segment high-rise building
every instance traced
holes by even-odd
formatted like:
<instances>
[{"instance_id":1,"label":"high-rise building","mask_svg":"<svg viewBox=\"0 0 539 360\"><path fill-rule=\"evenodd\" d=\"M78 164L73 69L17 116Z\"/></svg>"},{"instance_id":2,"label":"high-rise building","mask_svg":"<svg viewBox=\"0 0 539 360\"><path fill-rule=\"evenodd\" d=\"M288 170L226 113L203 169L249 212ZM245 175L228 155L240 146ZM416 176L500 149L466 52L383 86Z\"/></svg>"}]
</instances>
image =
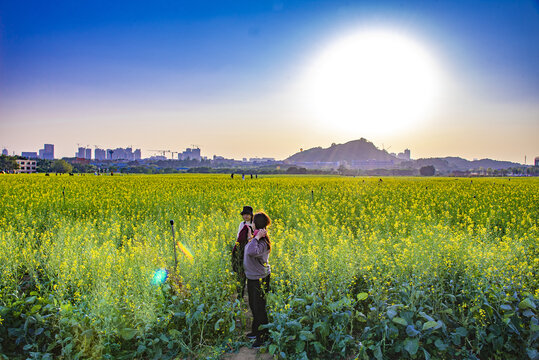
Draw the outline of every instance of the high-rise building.
<instances>
[{"instance_id":1,"label":"high-rise building","mask_svg":"<svg viewBox=\"0 0 539 360\"><path fill-rule=\"evenodd\" d=\"M85 151L85 159L86 159L90 160L91 158L91 148L86 148Z\"/></svg>"},{"instance_id":2,"label":"high-rise building","mask_svg":"<svg viewBox=\"0 0 539 360\"><path fill-rule=\"evenodd\" d=\"M38 157L38 156L37 152L23 152L22 151L21 156L30 159L37 159Z\"/></svg>"},{"instance_id":3,"label":"high-rise building","mask_svg":"<svg viewBox=\"0 0 539 360\"><path fill-rule=\"evenodd\" d=\"M199 148L188 148L183 152L178 154L178 159L181 160L187 160L187 159L200 161L201 159L201 152Z\"/></svg>"},{"instance_id":4,"label":"high-rise building","mask_svg":"<svg viewBox=\"0 0 539 360\"><path fill-rule=\"evenodd\" d=\"M79 147L78 150L77 154L76 152L76 157L79 158L84 159L86 155L86 151L84 150L87 150L83 147Z\"/></svg>"},{"instance_id":5,"label":"high-rise building","mask_svg":"<svg viewBox=\"0 0 539 360\"><path fill-rule=\"evenodd\" d=\"M52 160L54 159L54 145L52 144L44 144L44 148L39 150L39 158L43 159Z\"/></svg>"},{"instance_id":6,"label":"high-rise building","mask_svg":"<svg viewBox=\"0 0 539 360\"><path fill-rule=\"evenodd\" d=\"M106 154L105 150L97 148L94 151L94 156L95 160L105 160L106 158Z\"/></svg>"},{"instance_id":7,"label":"high-rise building","mask_svg":"<svg viewBox=\"0 0 539 360\"><path fill-rule=\"evenodd\" d=\"M405 149L404 151L404 155L407 160L410 160L411 158L411 153L409 149Z\"/></svg>"},{"instance_id":8,"label":"high-rise building","mask_svg":"<svg viewBox=\"0 0 539 360\"><path fill-rule=\"evenodd\" d=\"M402 160L410 160L411 158L411 153L409 149L405 149L402 153L398 153L397 158L401 159Z\"/></svg>"},{"instance_id":9,"label":"high-rise building","mask_svg":"<svg viewBox=\"0 0 539 360\"><path fill-rule=\"evenodd\" d=\"M2 155L8 156L8 150L4 148L2 151Z\"/></svg>"},{"instance_id":10,"label":"high-rise building","mask_svg":"<svg viewBox=\"0 0 539 360\"><path fill-rule=\"evenodd\" d=\"M136 149L134 152L134 160L141 160L141 151L140 149Z\"/></svg>"}]
</instances>

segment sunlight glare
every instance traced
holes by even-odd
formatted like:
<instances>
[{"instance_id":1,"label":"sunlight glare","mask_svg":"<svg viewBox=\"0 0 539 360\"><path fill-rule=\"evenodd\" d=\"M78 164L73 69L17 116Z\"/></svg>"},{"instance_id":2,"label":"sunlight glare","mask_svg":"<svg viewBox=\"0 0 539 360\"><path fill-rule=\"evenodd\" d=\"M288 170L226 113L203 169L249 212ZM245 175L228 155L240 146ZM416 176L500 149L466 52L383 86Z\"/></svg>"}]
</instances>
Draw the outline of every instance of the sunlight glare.
<instances>
[{"instance_id":1,"label":"sunlight glare","mask_svg":"<svg viewBox=\"0 0 539 360\"><path fill-rule=\"evenodd\" d=\"M303 81L303 102L310 115L324 126L338 127L348 131L360 132L361 135L372 135L398 131L416 125L420 122L426 120L434 107L441 91L441 72L433 58L425 48L410 38L399 33L384 30L354 32L331 44L315 58L308 68Z\"/></svg>"}]
</instances>

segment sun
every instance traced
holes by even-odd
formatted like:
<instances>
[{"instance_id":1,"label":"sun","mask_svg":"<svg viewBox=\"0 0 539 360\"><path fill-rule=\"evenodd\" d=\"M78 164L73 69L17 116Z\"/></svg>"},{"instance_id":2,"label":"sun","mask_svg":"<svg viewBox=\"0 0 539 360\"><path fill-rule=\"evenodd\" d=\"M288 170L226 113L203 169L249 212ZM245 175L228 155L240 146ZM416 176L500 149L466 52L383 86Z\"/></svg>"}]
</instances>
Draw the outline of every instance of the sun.
<instances>
[{"instance_id":1,"label":"sun","mask_svg":"<svg viewBox=\"0 0 539 360\"><path fill-rule=\"evenodd\" d=\"M301 82L303 87L301 91L303 106L308 110L310 117L320 122L323 127L329 126L366 135L384 134L401 131L414 126L427 119L437 102L441 89L441 72L436 61L422 44L398 32L385 30L364 30L345 36L326 47L308 66Z\"/></svg>"}]
</instances>

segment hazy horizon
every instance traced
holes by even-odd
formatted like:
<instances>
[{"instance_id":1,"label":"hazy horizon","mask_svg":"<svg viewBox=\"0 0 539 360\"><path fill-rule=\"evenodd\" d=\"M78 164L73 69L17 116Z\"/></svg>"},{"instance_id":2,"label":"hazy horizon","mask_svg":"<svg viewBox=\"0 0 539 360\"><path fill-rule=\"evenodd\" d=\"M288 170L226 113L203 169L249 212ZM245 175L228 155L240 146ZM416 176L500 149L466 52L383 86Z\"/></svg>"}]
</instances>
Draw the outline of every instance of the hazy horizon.
<instances>
[{"instance_id":1,"label":"hazy horizon","mask_svg":"<svg viewBox=\"0 0 539 360\"><path fill-rule=\"evenodd\" d=\"M273 1L222 3L155 2L149 6L140 2L96 2L81 4L64 1L52 4L8 2L0 3L0 145L15 153L40 150L45 142L55 144L55 157L72 157L78 145L105 148L133 146L149 157L148 148L181 151L196 143L204 156L220 155L228 158L273 157L281 160L303 149L366 138L377 146L397 153L409 148L413 158L457 156L471 160L486 158L524 163L525 155L529 165L539 153L539 6L533 1L477 1L427 2L367 1L359 3L344 1Z\"/></svg>"}]
</instances>

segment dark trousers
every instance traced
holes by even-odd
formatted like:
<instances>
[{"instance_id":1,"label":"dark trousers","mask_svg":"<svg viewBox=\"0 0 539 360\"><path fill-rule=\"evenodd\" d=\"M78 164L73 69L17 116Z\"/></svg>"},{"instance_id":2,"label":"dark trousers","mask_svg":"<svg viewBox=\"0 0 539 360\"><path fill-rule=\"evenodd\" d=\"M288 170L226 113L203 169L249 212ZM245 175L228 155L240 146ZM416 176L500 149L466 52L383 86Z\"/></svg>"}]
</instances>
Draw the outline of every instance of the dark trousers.
<instances>
[{"instance_id":1,"label":"dark trousers","mask_svg":"<svg viewBox=\"0 0 539 360\"><path fill-rule=\"evenodd\" d=\"M245 272L244 274L243 269L240 270L242 271L238 273L237 276L238 285L237 286L238 299L242 300L244 296L246 283L247 282L247 278L245 276Z\"/></svg>"},{"instance_id":2,"label":"dark trousers","mask_svg":"<svg viewBox=\"0 0 539 360\"><path fill-rule=\"evenodd\" d=\"M268 317L266 309L266 299L265 294L270 291L270 275L268 275L264 278L256 280L247 279L247 284L249 300L249 304L253 315L252 332L257 335L257 339L261 339L264 340L267 336L268 330L264 329L258 330L259 325L268 324Z\"/></svg>"}]
</instances>

